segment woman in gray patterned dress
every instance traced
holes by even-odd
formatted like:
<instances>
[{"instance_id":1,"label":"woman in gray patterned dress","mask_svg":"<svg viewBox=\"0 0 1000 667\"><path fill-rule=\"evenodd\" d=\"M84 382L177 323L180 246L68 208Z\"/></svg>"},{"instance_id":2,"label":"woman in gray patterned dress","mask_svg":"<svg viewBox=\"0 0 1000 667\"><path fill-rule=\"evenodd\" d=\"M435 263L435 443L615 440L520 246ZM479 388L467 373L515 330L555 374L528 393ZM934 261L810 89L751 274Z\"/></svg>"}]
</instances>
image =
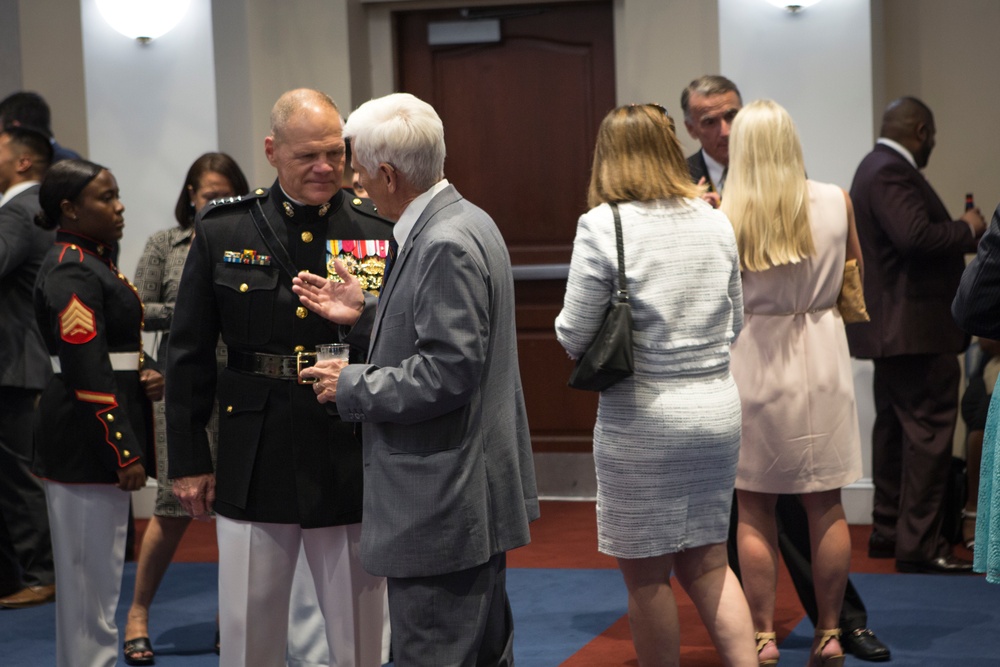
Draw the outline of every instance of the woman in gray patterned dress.
<instances>
[{"instance_id":1,"label":"woman in gray patterned dress","mask_svg":"<svg viewBox=\"0 0 1000 667\"><path fill-rule=\"evenodd\" d=\"M149 239L137 267L135 283L144 306L145 331L158 333L157 361L164 365L169 330L182 272L194 234L194 220L197 213L213 199L247 194L248 186L245 176L233 158L223 153L206 153L197 159L189 169L174 211L178 226L154 233ZM154 404L156 460L158 489L154 514L144 534L137 567L134 598L128 614L125 640L146 639L145 643L131 644L135 650L125 656L127 664L151 664L153 654L148 638L148 611L160 582L191 519L173 496L171 483L167 476L166 434L163 401ZM213 414L211 440L214 452L217 415ZM224 363L225 347L220 343L218 352L220 363Z\"/></svg>"},{"instance_id":2,"label":"woman in gray patterned dress","mask_svg":"<svg viewBox=\"0 0 1000 667\"><path fill-rule=\"evenodd\" d=\"M613 110L602 122L598 135L588 199L593 208L579 219L563 308L556 321L557 338L573 359L582 355L596 334L617 284L615 229L609 203L618 203L623 229L626 280L634 317L635 375L601 392L594 435L594 453L598 483L597 519L600 551L616 557L628 590L629 620L640 665L678 665L680 644L676 604L670 581L672 571L694 602L726 665L757 665L752 624L743 592L727 561L726 542L740 438L740 401L729 367L729 348L742 326L742 296L738 256L733 231L726 217L698 198L698 189L692 185L671 118L657 105L630 105Z\"/></svg>"}]
</instances>

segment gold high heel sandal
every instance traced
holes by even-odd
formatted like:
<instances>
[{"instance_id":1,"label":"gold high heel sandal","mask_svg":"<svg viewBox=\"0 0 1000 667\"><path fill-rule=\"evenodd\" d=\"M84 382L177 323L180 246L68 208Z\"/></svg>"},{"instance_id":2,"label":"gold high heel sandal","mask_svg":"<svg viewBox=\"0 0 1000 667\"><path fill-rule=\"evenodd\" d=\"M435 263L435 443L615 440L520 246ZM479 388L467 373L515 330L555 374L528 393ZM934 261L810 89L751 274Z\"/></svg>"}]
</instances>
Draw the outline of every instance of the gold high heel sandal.
<instances>
[{"instance_id":1,"label":"gold high heel sandal","mask_svg":"<svg viewBox=\"0 0 1000 667\"><path fill-rule=\"evenodd\" d=\"M822 649L833 639L839 639L841 634L840 628L834 628L832 629L816 629L813 637L820 640L813 657L814 657L816 662L810 661L811 665L816 665L819 667L843 667L845 658L844 653L828 656L822 656Z\"/></svg>"},{"instance_id":2,"label":"gold high heel sandal","mask_svg":"<svg viewBox=\"0 0 1000 667\"><path fill-rule=\"evenodd\" d=\"M755 638L757 645L756 649L758 656L768 643L773 642L776 644L776 632L755 632ZM773 659L759 660L759 666L775 667L778 663L778 658Z\"/></svg>"}]
</instances>

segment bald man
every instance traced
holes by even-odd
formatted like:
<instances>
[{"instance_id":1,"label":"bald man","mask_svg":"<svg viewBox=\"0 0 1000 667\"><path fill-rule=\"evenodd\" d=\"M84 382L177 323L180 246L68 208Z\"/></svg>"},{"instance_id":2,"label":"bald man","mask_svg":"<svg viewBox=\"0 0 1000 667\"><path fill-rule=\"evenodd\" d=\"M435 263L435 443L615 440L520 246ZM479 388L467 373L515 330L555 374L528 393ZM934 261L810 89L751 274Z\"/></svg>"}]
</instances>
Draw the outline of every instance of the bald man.
<instances>
[{"instance_id":1,"label":"bald man","mask_svg":"<svg viewBox=\"0 0 1000 667\"><path fill-rule=\"evenodd\" d=\"M852 356L874 361L874 395L876 416L872 438L875 492L869 554L873 557L895 558L897 571L950 574L971 571L971 563L952 554L951 546L941 535L944 500L957 413L960 369L957 357L970 341L952 320L950 308L964 270L964 255L975 251L986 224L978 208L970 209L956 221L921 173L935 145L936 130L932 111L917 98L903 97L887 105L877 145L860 163L850 189L864 261L864 291L871 322L846 326Z\"/></svg>"},{"instance_id":2,"label":"bald man","mask_svg":"<svg viewBox=\"0 0 1000 667\"><path fill-rule=\"evenodd\" d=\"M168 348L166 404L170 477L176 494L192 517L205 518L210 508L215 508L220 558L221 666L284 666L291 583L300 549L304 550L326 624L326 636L337 665L380 666L385 582L364 572L359 559L362 504L362 449L355 427L316 401L310 384L302 384L298 371L314 362L317 344L340 342L338 329L300 305L291 288L292 277L300 270L327 277L331 270L333 240L390 239L393 227L376 215L370 201L346 195L341 188L345 153L340 114L332 99L318 91L303 89L286 92L274 106L264 151L278 178L271 188L209 205L195 222L195 235L181 281ZM213 470L205 429L217 394L221 412L217 468ZM217 374L214 349L220 334L228 347L227 367ZM366 349L351 349L352 361L362 361Z\"/></svg>"}]
</instances>

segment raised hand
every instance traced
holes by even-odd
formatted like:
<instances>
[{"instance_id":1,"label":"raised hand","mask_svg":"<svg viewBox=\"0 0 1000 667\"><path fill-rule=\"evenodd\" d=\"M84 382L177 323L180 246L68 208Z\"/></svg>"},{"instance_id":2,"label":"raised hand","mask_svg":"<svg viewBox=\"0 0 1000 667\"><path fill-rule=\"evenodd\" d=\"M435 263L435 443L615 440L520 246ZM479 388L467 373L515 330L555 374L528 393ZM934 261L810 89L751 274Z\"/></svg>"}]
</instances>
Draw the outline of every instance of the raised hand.
<instances>
[{"instance_id":1,"label":"raised hand","mask_svg":"<svg viewBox=\"0 0 1000 667\"><path fill-rule=\"evenodd\" d=\"M352 325L357 321L364 307L364 293L357 278L350 273L341 261L335 259L335 270L343 282L334 281L308 272L300 272L293 280L293 292L297 295L304 306L328 320L337 324Z\"/></svg>"}]
</instances>

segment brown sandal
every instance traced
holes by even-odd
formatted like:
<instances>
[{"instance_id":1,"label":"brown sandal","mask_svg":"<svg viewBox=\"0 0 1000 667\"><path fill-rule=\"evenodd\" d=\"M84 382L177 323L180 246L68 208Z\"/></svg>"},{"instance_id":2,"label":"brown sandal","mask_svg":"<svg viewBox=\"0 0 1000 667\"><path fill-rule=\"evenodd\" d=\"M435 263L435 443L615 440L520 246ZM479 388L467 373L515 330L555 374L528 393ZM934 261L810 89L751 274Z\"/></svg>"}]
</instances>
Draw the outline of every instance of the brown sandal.
<instances>
[{"instance_id":1,"label":"brown sandal","mask_svg":"<svg viewBox=\"0 0 1000 667\"><path fill-rule=\"evenodd\" d=\"M822 649L833 639L839 639L841 632L840 628L835 628L831 629L815 629L814 638L819 639L819 643L813 655L815 662L811 660L809 665L816 665L819 667L842 667L844 663L845 657L843 653L829 656L822 656Z\"/></svg>"},{"instance_id":2,"label":"brown sandal","mask_svg":"<svg viewBox=\"0 0 1000 667\"><path fill-rule=\"evenodd\" d=\"M769 643L774 642L776 646L776 632L755 632L755 638L757 645L756 649L758 656L767 645ZM773 659L759 660L759 665L763 666L772 667L778 665L778 658Z\"/></svg>"}]
</instances>

